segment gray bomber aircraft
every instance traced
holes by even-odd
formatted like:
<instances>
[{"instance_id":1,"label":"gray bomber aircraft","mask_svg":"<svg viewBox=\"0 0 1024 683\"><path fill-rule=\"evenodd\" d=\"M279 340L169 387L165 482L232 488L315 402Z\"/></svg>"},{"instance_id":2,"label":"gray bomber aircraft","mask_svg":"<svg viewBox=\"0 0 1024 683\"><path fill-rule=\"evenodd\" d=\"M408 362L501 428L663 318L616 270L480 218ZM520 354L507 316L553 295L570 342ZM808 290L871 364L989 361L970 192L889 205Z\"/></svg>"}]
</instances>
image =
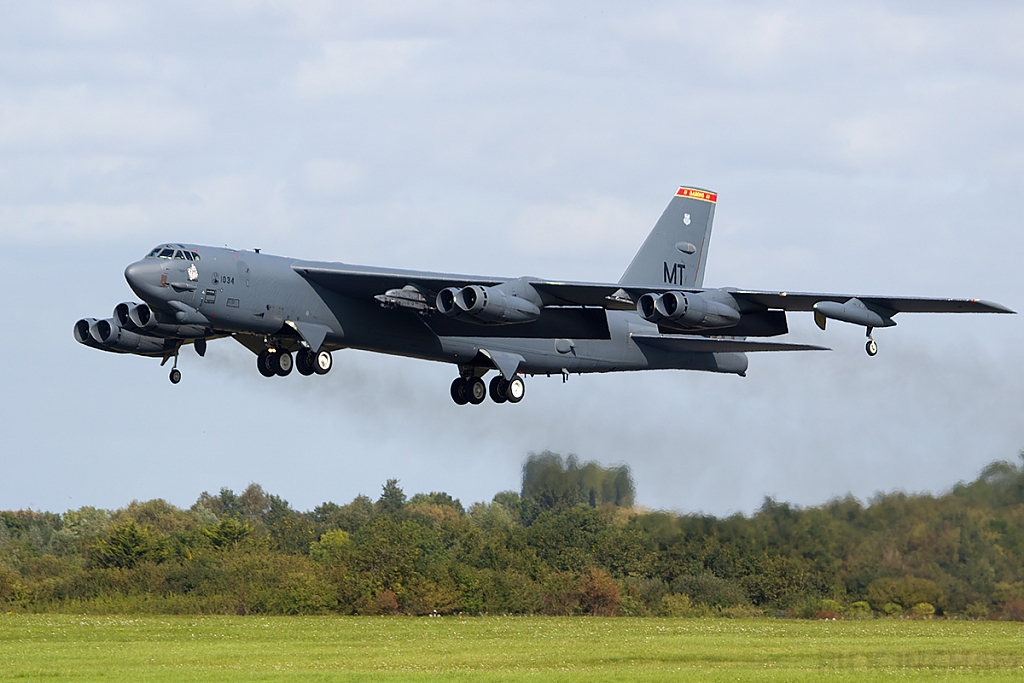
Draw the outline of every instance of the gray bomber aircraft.
<instances>
[{"instance_id":1,"label":"gray bomber aircraft","mask_svg":"<svg viewBox=\"0 0 1024 683\"><path fill-rule=\"evenodd\" d=\"M1013 313L1008 307L975 299L945 299L702 288L717 195L704 189L680 188L617 284L569 282L528 278L481 277L390 269L301 260L245 251L185 244L163 244L125 270L126 280L143 303L120 302L109 319L84 318L74 323L74 339L95 349L175 360L169 378L175 385L182 378L176 360L183 345L192 344L199 356L205 355L208 340L231 336L256 354L258 371L266 377L289 375L294 366L302 375L325 374L332 368L332 350L353 348L456 364L459 372L450 394L457 404L481 404L488 393L483 376L496 369L488 388L493 401L518 403L525 394L524 375L582 373L661 369L683 369L746 375L747 352L820 350L824 347L767 340L788 333L787 311L809 311L823 331L829 318L866 327L868 355L878 353L872 330L897 325L893 318L899 312L961 313L966 312Z\"/></svg>"}]
</instances>

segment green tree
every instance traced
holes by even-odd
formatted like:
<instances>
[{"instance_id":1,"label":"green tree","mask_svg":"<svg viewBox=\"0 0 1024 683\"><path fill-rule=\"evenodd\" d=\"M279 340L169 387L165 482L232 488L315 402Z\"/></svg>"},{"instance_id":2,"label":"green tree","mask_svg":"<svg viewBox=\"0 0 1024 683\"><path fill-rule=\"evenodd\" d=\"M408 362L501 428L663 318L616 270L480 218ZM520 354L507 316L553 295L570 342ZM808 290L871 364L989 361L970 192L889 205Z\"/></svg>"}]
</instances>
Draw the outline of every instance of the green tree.
<instances>
[{"instance_id":1,"label":"green tree","mask_svg":"<svg viewBox=\"0 0 1024 683\"><path fill-rule=\"evenodd\" d=\"M383 488L382 494L376 504L376 509L378 513L388 515L396 515L403 509L406 504L406 497L403 491L398 485L398 479L388 479Z\"/></svg>"},{"instance_id":2,"label":"green tree","mask_svg":"<svg viewBox=\"0 0 1024 683\"><path fill-rule=\"evenodd\" d=\"M225 517L215 525L204 527L201 532L216 548L229 548L236 547L245 539L252 535L252 525L247 521L240 521L232 517Z\"/></svg>"},{"instance_id":3,"label":"green tree","mask_svg":"<svg viewBox=\"0 0 1024 683\"><path fill-rule=\"evenodd\" d=\"M167 538L147 527L141 527L133 519L113 526L106 538L98 539L93 546L93 558L97 565L103 567L132 568L144 561L161 562L167 558L166 539Z\"/></svg>"}]
</instances>

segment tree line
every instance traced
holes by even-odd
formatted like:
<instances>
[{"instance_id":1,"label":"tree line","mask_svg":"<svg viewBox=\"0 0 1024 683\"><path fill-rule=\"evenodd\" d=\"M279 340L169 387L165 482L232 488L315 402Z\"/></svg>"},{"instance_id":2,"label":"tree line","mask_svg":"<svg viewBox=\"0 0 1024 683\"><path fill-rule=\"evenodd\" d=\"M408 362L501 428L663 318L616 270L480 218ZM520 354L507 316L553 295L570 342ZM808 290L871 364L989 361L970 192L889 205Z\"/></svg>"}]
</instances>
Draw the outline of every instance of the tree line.
<instances>
[{"instance_id":1,"label":"tree line","mask_svg":"<svg viewBox=\"0 0 1024 683\"><path fill-rule=\"evenodd\" d=\"M65 512L9 511L0 513L0 610L12 612L275 614L515 614L659 616L779 616L803 618L951 617L1024 620L1024 463L994 462L971 483L960 483L943 495L878 494L865 504L850 496L805 509L767 499L755 514L724 517L645 510L634 505L635 487L628 466L608 467L544 451L526 458L520 492L505 491L467 508L443 491L407 496L396 479L387 481L376 501L362 494L345 505L326 502L304 513L254 483L242 492L203 493L188 510L158 499L133 503L114 511L85 507Z\"/></svg>"}]
</instances>

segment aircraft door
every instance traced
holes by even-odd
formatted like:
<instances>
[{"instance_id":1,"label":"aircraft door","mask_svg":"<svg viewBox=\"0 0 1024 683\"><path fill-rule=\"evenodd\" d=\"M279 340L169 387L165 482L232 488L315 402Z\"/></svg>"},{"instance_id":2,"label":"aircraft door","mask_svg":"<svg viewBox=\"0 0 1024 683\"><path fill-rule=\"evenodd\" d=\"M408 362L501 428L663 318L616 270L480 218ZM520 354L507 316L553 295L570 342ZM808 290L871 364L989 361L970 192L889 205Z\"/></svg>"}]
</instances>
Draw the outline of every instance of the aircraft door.
<instances>
[{"instance_id":1,"label":"aircraft door","mask_svg":"<svg viewBox=\"0 0 1024 683\"><path fill-rule=\"evenodd\" d=\"M236 304L243 310L250 308L252 305L250 294L250 268L244 260L238 259L236 269L236 276L234 280L233 294Z\"/></svg>"}]
</instances>

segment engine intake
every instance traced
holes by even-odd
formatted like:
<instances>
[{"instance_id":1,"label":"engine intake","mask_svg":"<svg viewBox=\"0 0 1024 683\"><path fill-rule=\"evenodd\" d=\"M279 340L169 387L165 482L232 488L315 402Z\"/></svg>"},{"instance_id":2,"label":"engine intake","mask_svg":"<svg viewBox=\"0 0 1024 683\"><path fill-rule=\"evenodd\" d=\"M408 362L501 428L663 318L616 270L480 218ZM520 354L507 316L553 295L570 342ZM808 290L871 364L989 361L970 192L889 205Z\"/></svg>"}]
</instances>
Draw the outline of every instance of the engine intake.
<instances>
[{"instance_id":1,"label":"engine intake","mask_svg":"<svg viewBox=\"0 0 1024 683\"><path fill-rule=\"evenodd\" d=\"M120 326L131 330L136 329L136 325L132 321L130 316L132 309L141 305L137 302L121 302L113 309L113 318Z\"/></svg>"}]
</instances>

